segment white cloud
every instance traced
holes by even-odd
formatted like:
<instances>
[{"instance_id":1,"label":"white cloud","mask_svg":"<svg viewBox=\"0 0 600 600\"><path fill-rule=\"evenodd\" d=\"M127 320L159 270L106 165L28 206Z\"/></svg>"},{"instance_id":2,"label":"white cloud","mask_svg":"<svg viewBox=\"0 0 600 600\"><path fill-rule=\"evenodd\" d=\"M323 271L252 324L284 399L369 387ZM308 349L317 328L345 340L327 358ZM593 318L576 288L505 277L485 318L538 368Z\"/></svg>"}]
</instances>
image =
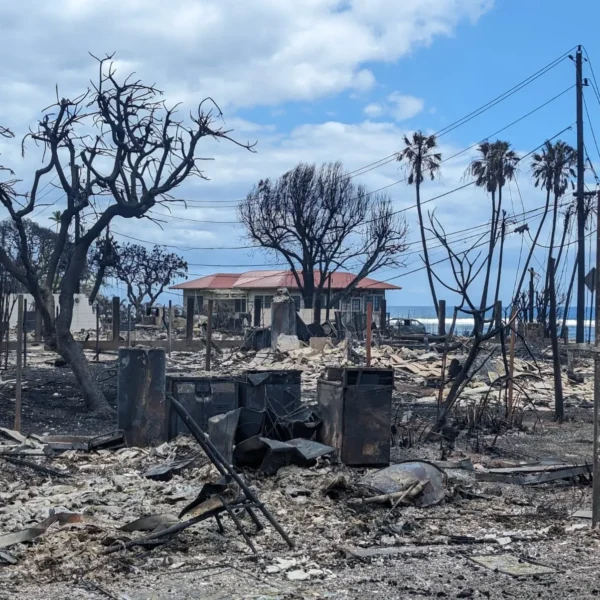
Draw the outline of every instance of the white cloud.
<instances>
[{"instance_id":1,"label":"white cloud","mask_svg":"<svg viewBox=\"0 0 600 600\"><path fill-rule=\"evenodd\" d=\"M384 109L382 105L378 103L371 103L364 107L363 111L367 116L372 118L382 116L384 113Z\"/></svg>"},{"instance_id":2,"label":"white cloud","mask_svg":"<svg viewBox=\"0 0 600 600\"><path fill-rule=\"evenodd\" d=\"M363 112L370 118L375 118L387 116L391 116L398 122L410 119L423 111L425 105L424 100L410 95L404 95L399 92L394 92L386 97L385 102L370 103L363 108Z\"/></svg>"},{"instance_id":3,"label":"white cloud","mask_svg":"<svg viewBox=\"0 0 600 600\"><path fill-rule=\"evenodd\" d=\"M387 99L391 106L390 109L390 113L397 121L401 121L412 118L421 112L424 107L424 100L408 95L403 95L395 91L394 93L390 94Z\"/></svg>"},{"instance_id":4,"label":"white cloud","mask_svg":"<svg viewBox=\"0 0 600 600\"><path fill-rule=\"evenodd\" d=\"M490 0L310 0L303 0L300 9L297 0L254 0L250 2L215 0L102 0L57 0L51 3L41 3L37 0L2 3L0 25L4 51L1 83L26 82L43 90L43 101L52 100L55 82L60 84L62 93L81 90L95 70L87 51L98 55L114 51L122 64L122 75L132 66L142 78L157 82L169 94L174 93L178 99L194 101L211 94L223 107L275 106L286 101L309 101L347 91L365 91L373 86L376 78L366 65L381 62L395 62L420 46L428 46L439 36L451 35L457 25L464 20L476 21L491 5ZM25 102L29 110L41 98L37 95ZM0 117L6 119L9 108L2 102Z\"/></svg>"}]
</instances>

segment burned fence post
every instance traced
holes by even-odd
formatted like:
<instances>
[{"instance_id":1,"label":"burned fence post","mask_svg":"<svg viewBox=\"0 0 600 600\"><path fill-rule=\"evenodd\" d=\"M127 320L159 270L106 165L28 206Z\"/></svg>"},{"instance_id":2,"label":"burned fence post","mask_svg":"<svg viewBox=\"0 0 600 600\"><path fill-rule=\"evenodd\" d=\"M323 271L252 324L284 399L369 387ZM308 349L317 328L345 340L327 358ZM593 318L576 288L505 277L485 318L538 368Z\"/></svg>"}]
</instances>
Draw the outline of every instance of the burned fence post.
<instances>
[{"instance_id":1,"label":"burned fence post","mask_svg":"<svg viewBox=\"0 0 600 600\"><path fill-rule=\"evenodd\" d=\"M262 297L258 296L254 298L254 303L253 326L255 327L260 327L262 318Z\"/></svg>"},{"instance_id":2,"label":"burned fence post","mask_svg":"<svg viewBox=\"0 0 600 600\"><path fill-rule=\"evenodd\" d=\"M530 276L529 287L528 310L529 322L534 323L534 280L535 272L533 268L530 268L529 271Z\"/></svg>"},{"instance_id":3,"label":"burned fence post","mask_svg":"<svg viewBox=\"0 0 600 600\"><path fill-rule=\"evenodd\" d=\"M127 327L127 346L130 347L131 345L131 306L132 305L128 304L127 313L128 320Z\"/></svg>"},{"instance_id":4,"label":"burned fence post","mask_svg":"<svg viewBox=\"0 0 600 600\"><path fill-rule=\"evenodd\" d=\"M213 307L213 299L209 299L207 305L208 314L207 319L206 342L205 371L210 371L211 367L212 338L212 329Z\"/></svg>"},{"instance_id":5,"label":"burned fence post","mask_svg":"<svg viewBox=\"0 0 600 600\"><path fill-rule=\"evenodd\" d=\"M195 298L191 296L187 298L186 321L186 341L190 343L193 339L194 318L195 306Z\"/></svg>"},{"instance_id":6,"label":"burned fence post","mask_svg":"<svg viewBox=\"0 0 600 600\"><path fill-rule=\"evenodd\" d=\"M442 299L438 301L438 335L442 336L446 335L446 301Z\"/></svg>"},{"instance_id":7,"label":"burned fence post","mask_svg":"<svg viewBox=\"0 0 600 600\"><path fill-rule=\"evenodd\" d=\"M120 297L113 297L112 302L112 338L113 342L117 341L118 342L120 334Z\"/></svg>"},{"instance_id":8,"label":"burned fence post","mask_svg":"<svg viewBox=\"0 0 600 600\"><path fill-rule=\"evenodd\" d=\"M22 399L22 354L23 332L23 303L24 299L22 294L19 294L17 308L17 338L16 361L15 403L15 416L14 429L20 433L21 427Z\"/></svg>"},{"instance_id":9,"label":"burned fence post","mask_svg":"<svg viewBox=\"0 0 600 600\"><path fill-rule=\"evenodd\" d=\"M560 361L558 342L557 321L557 303L555 283L556 267L556 258L550 257L550 271L548 275L550 300L550 307L549 322L551 339L553 362L555 393L555 419L559 421L564 420L564 407Z\"/></svg>"},{"instance_id":10,"label":"burned fence post","mask_svg":"<svg viewBox=\"0 0 600 600\"><path fill-rule=\"evenodd\" d=\"M99 362L100 346L100 307L99 303L96 303L96 353L95 360Z\"/></svg>"},{"instance_id":11,"label":"burned fence post","mask_svg":"<svg viewBox=\"0 0 600 600\"><path fill-rule=\"evenodd\" d=\"M117 413L119 429L123 429L128 445L140 447L158 445L166 440L165 398L166 388L166 358L164 348L134 348L119 348L118 365Z\"/></svg>"},{"instance_id":12,"label":"burned fence post","mask_svg":"<svg viewBox=\"0 0 600 600\"><path fill-rule=\"evenodd\" d=\"M499 300L494 303L494 312L493 316L494 324L494 329L498 329L498 334L497 339L500 339L501 333L503 313L502 308L502 301Z\"/></svg>"},{"instance_id":13,"label":"burned fence post","mask_svg":"<svg viewBox=\"0 0 600 600\"><path fill-rule=\"evenodd\" d=\"M168 355L171 356L172 344L172 333L173 315L172 302L173 301L169 300L168 310L167 323L167 343Z\"/></svg>"},{"instance_id":14,"label":"burned fence post","mask_svg":"<svg viewBox=\"0 0 600 600\"><path fill-rule=\"evenodd\" d=\"M27 299L25 298L23 302L23 314L22 325L23 347L23 367L25 368L27 365Z\"/></svg>"},{"instance_id":15,"label":"burned fence post","mask_svg":"<svg viewBox=\"0 0 600 600\"><path fill-rule=\"evenodd\" d=\"M383 336L387 333L387 304L386 299L382 297L380 300L380 330Z\"/></svg>"},{"instance_id":16,"label":"burned fence post","mask_svg":"<svg viewBox=\"0 0 600 600\"><path fill-rule=\"evenodd\" d=\"M372 313L373 305L371 302L367 302L366 325L366 363L367 367L371 367L371 357L372 335Z\"/></svg>"}]
</instances>

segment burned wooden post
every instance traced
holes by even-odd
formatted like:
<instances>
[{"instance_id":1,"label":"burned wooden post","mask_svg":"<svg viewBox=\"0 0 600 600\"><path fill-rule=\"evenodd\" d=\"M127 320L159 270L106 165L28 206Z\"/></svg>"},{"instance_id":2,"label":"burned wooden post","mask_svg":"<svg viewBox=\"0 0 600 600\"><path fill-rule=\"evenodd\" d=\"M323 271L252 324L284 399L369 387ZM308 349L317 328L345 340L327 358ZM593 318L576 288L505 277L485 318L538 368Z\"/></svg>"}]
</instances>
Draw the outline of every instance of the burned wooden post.
<instances>
[{"instance_id":1,"label":"burned wooden post","mask_svg":"<svg viewBox=\"0 0 600 600\"><path fill-rule=\"evenodd\" d=\"M383 336L387 331L387 303L385 298L380 298L380 330Z\"/></svg>"},{"instance_id":2,"label":"burned wooden post","mask_svg":"<svg viewBox=\"0 0 600 600\"><path fill-rule=\"evenodd\" d=\"M438 335L443 336L446 334L446 301L442 299L438 301Z\"/></svg>"},{"instance_id":3,"label":"burned wooden post","mask_svg":"<svg viewBox=\"0 0 600 600\"><path fill-rule=\"evenodd\" d=\"M167 321L167 341L168 355L171 356L172 344L172 331L173 315L172 302L173 301L169 300L168 312Z\"/></svg>"},{"instance_id":4,"label":"burned wooden post","mask_svg":"<svg viewBox=\"0 0 600 600\"><path fill-rule=\"evenodd\" d=\"M501 333L503 312L502 309L502 302L499 300L494 303L494 312L493 317L494 323L494 327L498 332L497 338L500 339Z\"/></svg>"},{"instance_id":5,"label":"burned wooden post","mask_svg":"<svg viewBox=\"0 0 600 600\"><path fill-rule=\"evenodd\" d=\"M112 302L112 338L113 342L118 341L120 334L120 297L113 297Z\"/></svg>"},{"instance_id":6,"label":"burned wooden post","mask_svg":"<svg viewBox=\"0 0 600 600\"><path fill-rule=\"evenodd\" d=\"M213 299L209 299L207 305L208 314L207 319L206 344L205 371L210 371L211 367L212 336L212 328L213 306Z\"/></svg>"},{"instance_id":7,"label":"burned wooden post","mask_svg":"<svg viewBox=\"0 0 600 600\"><path fill-rule=\"evenodd\" d=\"M24 298L23 305L22 333L23 337L23 367L25 368L27 365L27 300L28 299Z\"/></svg>"},{"instance_id":8,"label":"burned wooden post","mask_svg":"<svg viewBox=\"0 0 600 600\"><path fill-rule=\"evenodd\" d=\"M22 294L19 294L17 308L17 338L16 361L15 403L15 416L14 429L20 433L21 427L22 399L22 353L23 331L23 303L24 299Z\"/></svg>"},{"instance_id":9,"label":"burned wooden post","mask_svg":"<svg viewBox=\"0 0 600 600\"><path fill-rule=\"evenodd\" d=\"M557 321L556 291L555 286L555 275L556 259L552 257L549 264L550 268L549 277L550 310L549 321L552 349L555 392L555 419L561 421L564 419L564 408L560 362L558 342Z\"/></svg>"},{"instance_id":10,"label":"burned wooden post","mask_svg":"<svg viewBox=\"0 0 600 600\"><path fill-rule=\"evenodd\" d=\"M509 372L507 402L507 415L509 422L512 422L513 408L513 397L514 385L513 381L514 371L515 347L517 322L516 321L517 310L516 306L513 306L511 318L511 326L510 330L511 334L510 340L509 361Z\"/></svg>"},{"instance_id":11,"label":"burned wooden post","mask_svg":"<svg viewBox=\"0 0 600 600\"><path fill-rule=\"evenodd\" d=\"M254 327L260 327L261 323L262 315L262 297L254 297L254 306L253 323Z\"/></svg>"},{"instance_id":12,"label":"burned wooden post","mask_svg":"<svg viewBox=\"0 0 600 600\"><path fill-rule=\"evenodd\" d=\"M167 439L167 429L165 403L166 383L166 357L164 348L135 348L119 348L118 363L117 413L118 427L123 430L128 445L141 447L158 445Z\"/></svg>"},{"instance_id":13,"label":"burned wooden post","mask_svg":"<svg viewBox=\"0 0 600 600\"><path fill-rule=\"evenodd\" d=\"M99 303L96 303L96 353L95 360L99 362L100 346L100 308Z\"/></svg>"},{"instance_id":14,"label":"burned wooden post","mask_svg":"<svg viewBox=\"0 0 600 600\"><path fill-rule=\"evenodd\" d=\"M371 367L371 357L372 335L372 312L373 306L371 302L367 302L366 333L366 363L367 367Z\"/></svg>"},{"instance_id":15,"label":"burned wooden post","mask_svg":"<svg viewBox=\"0 0 600 600\"><path fill-rule=\"evenodd\" d=\"M128 320L127 327L127 346L129 347L131 344L131 306L132 305L128 304L127 313Z\"/></svg>"},{"instance_id":16,"label":"burned wooden post","mask_svg":"<svg viewBox=\"0 0 600 600\"><path fill-rule=\"evenodd\" d=\"M187 300L186 319L186 342L193 342L193 336L195 305L195 298L190 296Z\"/></svg>"}]
</instances>

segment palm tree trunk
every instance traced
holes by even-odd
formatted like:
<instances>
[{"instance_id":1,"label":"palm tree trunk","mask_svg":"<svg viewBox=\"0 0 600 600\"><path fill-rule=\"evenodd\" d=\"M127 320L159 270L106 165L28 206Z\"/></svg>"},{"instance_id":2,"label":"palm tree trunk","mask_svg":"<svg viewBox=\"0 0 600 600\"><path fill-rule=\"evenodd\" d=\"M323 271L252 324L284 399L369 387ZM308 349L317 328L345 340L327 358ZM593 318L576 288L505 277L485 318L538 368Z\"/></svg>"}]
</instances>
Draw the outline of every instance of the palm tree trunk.
<instances>
[{"instance_id":1,"label":"palm tree trunk","mask_svg":"<svg viewBox=\"0 0 600 600\"><path fill-rule=\"evenodd\" d=\"M506 218L504 217L502 221L499 254L499 260L497 276L495 292L494 299L494 305L499 301L499 295L501 279L503 262L503 253L504 243L506 228ZM490 324L490 330L494 325L493 320Z\"/></svg>"},{"instance_id":2,"label":"palm tree trunk","mask_svg":"<svg viewBox=\"0 0 600 600\"><path fill-rule=\"evenodd\" d=\"M421 238L422 242L424 258L431 294L436 314L438 314L438 303L430 264L425 232L424 222L422 212L420 194L420 169L417 172L417 177L415 182L416 194L416 200Z\"/></svg>"},{"instance_id":3,"label":"palm tree trunk","mask_svg":"<svg viewBox=\"0 0 600 600\"><path fill-rule=\"evenodd\" d=\"M495 199L495 193L493 190L491 194L492 198L492 218L490 234L490 239L487 262L486 273L480 306L480 310L484 310L487 306L487 300L490 276L491 274L491 268L493 260L493 256L498 222Z\"/></svg>"}]
</instances>

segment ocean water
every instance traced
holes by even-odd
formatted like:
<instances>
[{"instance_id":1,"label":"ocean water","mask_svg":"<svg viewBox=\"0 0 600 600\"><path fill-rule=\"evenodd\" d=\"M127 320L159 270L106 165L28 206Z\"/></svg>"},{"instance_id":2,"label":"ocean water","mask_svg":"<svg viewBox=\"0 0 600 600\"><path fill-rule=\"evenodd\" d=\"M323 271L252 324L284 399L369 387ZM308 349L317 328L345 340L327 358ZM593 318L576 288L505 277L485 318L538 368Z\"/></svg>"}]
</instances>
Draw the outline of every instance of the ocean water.
<instances>
[{"instance_id":1,"label":"ocean water","mask_svg":"<svg viewBox=\"0 0 600 600\"><path fill-rule=\"evenodd\" d=\"M433 306L388 306L388 310L391 318L409 318L418 319L426 328L429 333L437 333L438 319ZM456 322L456 333L460 335L467 335L473 327L473 319L467 315L459 312ZM576 314L576 307L570 307L566 323L569 330L569 339L575 340ZM586 306L585 335L586 342L590 333L591 326L591 341L594 341L594 335L595 319L589 319L590 313L590 308ZM451 325L454 311L454 307L447 305L446 312L446 319L447 329ZM562 316L559 320L559 330L562 323Z\"/></svg>"}]
</instances>

